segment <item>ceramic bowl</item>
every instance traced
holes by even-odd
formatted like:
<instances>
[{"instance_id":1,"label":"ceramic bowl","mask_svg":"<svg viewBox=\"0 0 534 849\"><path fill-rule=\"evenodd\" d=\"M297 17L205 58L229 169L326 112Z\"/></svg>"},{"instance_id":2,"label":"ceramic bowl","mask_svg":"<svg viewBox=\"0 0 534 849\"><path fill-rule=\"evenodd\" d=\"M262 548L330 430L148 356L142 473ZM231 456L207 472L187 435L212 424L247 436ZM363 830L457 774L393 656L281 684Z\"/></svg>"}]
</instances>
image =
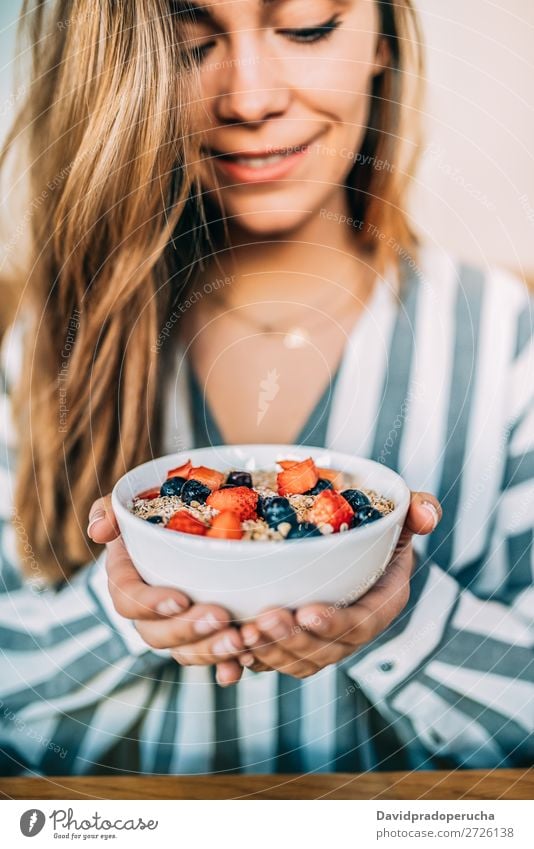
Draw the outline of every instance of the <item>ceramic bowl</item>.
<instances>
[{"instance_id":1,"label":"ceramic bowl","mask_svg":"<svg viewBox=\"0 0 534 849\"><path fill-rule=\"evenodd\" d=\"M118 481L112 492L112 503L125 545L133 562L143 579L149 584L175 587L185 592L194 602L220 604L238 621L250 620L266 607L281 606L291 609L314 602L342 605L350 604L364 594L384 572L398 540L410 503L410 489L398 474L382 464L363 458L319 447L272 444L246 444L217 446L188 450L154 459L131 470ZM206 466L219 470L274 470L278 459L301 460L311 456L318 466L338 469L355 476L358 487L372 489L394 502L396 509L375 522L343 532L306 539L282 541L223 540L179 533L148 522L131 512L132 498L141 491L159 485L165 480L167 471L191 459L193 466Z\"/></svg>"}]
</instances>

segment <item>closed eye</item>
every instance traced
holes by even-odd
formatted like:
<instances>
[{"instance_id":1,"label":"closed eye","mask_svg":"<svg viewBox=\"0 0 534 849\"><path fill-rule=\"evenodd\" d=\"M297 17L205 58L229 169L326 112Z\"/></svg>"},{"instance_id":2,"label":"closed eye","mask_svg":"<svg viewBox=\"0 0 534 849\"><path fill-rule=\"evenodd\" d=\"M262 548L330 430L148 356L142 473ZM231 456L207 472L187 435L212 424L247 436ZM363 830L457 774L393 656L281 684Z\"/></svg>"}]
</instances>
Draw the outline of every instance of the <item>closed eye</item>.
<instances>
[{"instance_id":1,"label":"closed eye","mask_svg":"<svg viewBox=\"0 0 534 849\"><path fill-rule=\"evenodd\" d=\"M315 27L299 28L289 28L279 29L278 32L288 37L289 39L298 43L305 43L309 44L317 42L326 38L332 34L334 30L338 28L342 22L338 17L335 16L324 23ZM196 44L189 48L187 52L188 58L194 63L200 64L215 45L216 40L211 40L206 42Z\"/></svg>"},{"instance_id":2,"label":"closed eye","mask_svg":"<svg viewBox=\"0 0 534 849\"><path fill-rule=\"evenodd\" d=\"M208 42L200 43L192 46L189 50L190 57L193 62L197 63L201 63L210 51L215 45L216 41L210 41Z\"/></svg>"},{"instance_id":3,"label":"closed eye","mask_svg":"<svg viewBox=\"0 0 534 849\"><path fill-rule=\"evenodd\" d=\"M278 31L287 36L292 40L302 43L312 43L323 39L329 36L342 22L338 17L334 16L322 25L316 27L302 28L282 29Z\"/></svg>"}]
</instances>

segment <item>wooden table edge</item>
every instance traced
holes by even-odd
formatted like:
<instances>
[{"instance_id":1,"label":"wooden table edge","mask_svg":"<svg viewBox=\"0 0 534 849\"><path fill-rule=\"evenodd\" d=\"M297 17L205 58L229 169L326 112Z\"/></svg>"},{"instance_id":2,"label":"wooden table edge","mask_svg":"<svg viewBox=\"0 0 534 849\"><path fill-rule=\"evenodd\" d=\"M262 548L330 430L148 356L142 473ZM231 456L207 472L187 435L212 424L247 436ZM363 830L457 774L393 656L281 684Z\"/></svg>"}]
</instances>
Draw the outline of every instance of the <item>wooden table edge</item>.
<instances>
[{"instance_id":1,"label":"wooden table edge","mask_svg":"<svg viewBox=\"0 0 534 849\"><path fill-rule=\"evenodd\" d=\"M448 799L461 800L534 799L534 768L505 770L474 770L352 773L288 775L275 774L259 775L212 774L208 775L153 775L149 774L27 777L0 778L0 799L145 799L149 800L222 799L296 799L411 800Z\"/></svg>"}]
</instances>

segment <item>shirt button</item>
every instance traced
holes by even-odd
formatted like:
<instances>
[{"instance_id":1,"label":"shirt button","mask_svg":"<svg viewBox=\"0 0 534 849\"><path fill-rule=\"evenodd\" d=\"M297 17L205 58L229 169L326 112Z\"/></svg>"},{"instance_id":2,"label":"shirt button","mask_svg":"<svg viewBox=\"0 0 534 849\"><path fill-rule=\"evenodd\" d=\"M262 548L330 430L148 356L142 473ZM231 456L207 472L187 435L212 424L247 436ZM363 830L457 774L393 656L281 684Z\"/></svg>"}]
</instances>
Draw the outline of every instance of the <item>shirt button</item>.
<instances>
[{"instance_id":1,"label":"shirt button","mask_svg":"<svg viewBox=\"0 0 534 849\"><path fill-rule=\"evenodd\" d=\"M394 663L391 661L384 661L379 664L379 669L384 672L388 672L392 670L394 667Z\"/></svg>"}]
</instances>

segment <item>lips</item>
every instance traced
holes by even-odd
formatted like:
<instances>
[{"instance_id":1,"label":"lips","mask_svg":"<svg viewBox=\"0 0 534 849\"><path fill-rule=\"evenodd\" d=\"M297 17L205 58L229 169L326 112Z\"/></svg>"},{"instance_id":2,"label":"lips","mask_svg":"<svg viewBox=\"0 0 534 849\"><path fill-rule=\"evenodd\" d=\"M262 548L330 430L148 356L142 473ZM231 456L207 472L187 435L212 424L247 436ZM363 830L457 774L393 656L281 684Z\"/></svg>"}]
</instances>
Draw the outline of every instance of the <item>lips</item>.
<instances>
[{"instance_id":1,"label":"lips","mask_svg":"<svg viewBox=\"0 0 534 849\"><path fill-rule=\"evenodd\" d=\"M271 147L265 150L245 151L240 150L229 152L221 151L214 148L208 149L208 154L214 158L238 162L240 161L252 168L255 162L261 162L265 164L276 161L286 156L301 152L307 148L309 144L299 144L283 147Z\"/></svg>"},{"instance_id":2,"label":"lips","mask_svg":"<svg viewBox=\"0 0 534 849\"><path fill-rule=\"evenodd\" d=\"M214 161L215 167L227 177L231 178L235 184L247 184L264 183L278 180L286 176L296 168L299 162L309 154L310 148L310 142L303 144L292 145L283 147L279 146L266 149L225 151L214 148L206 149L206 155Z\"/></svg>"}]
</instances>

